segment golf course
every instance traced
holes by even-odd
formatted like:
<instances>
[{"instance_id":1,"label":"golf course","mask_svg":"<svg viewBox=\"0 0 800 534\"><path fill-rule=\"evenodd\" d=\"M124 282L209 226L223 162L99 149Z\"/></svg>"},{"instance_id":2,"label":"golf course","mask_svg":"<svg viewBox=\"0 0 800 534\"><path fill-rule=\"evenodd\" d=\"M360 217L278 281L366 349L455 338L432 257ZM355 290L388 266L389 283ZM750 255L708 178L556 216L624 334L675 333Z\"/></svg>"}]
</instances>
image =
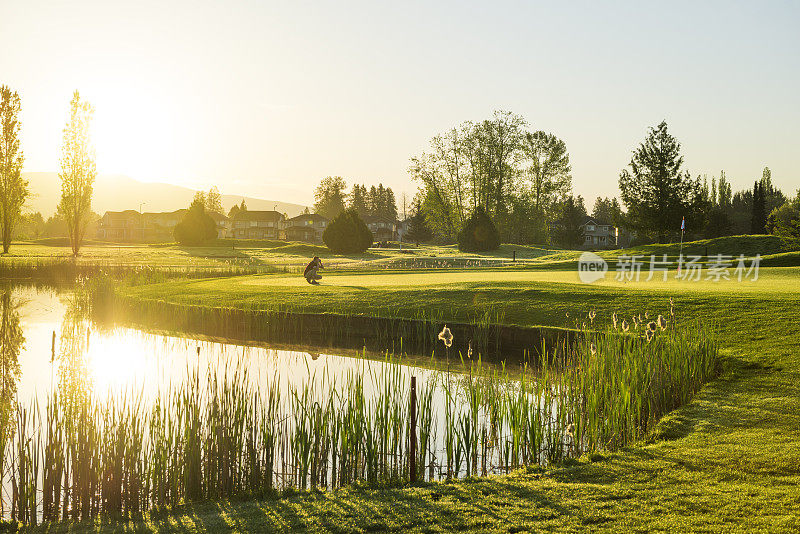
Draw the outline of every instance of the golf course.
<instances>
[{"instance_id":1,"label":"golf course","mask_svg":"<svg viewBox=\"0 0 800 534\"><path fill-rule=\"evenodd\" d=\"M545 465L531 465L500 474L415 482L356 483L333 489L285 489L274 494L209 501L200 500L162 507L121 521L109 516L68 523L47 523L30 531L65 532L163 532L191 530L201 532L253 531L368 532L397 531L444 532L476 530L497 532L601 530L610 531L797 531L800 523L800 340L795 331L800 295L800 266L761 266L756 279L684 280L656 273L649 282L644 271L639 281L618 280L612 262L604 278L588 285L578 280L577 252L554 251L529 262L512 262L502 253L470 259L497 259L497 267L457 264L458 253L443 258L443 249L414 251L432 262L429 268L394 268L387 260L408 260L409 253L373 250L360 257L327 258L320 286L309 285L299 272L274 272L205 278L130 279L113 285L115 298L142 303L226 309L413 319L422 317L439 322L475 322L482 318L511 325L585 329L590 312L595 325L609 325L614 314L622 318L669 316L672 301L675 323L703 322L719 338L721 371L688 402L666 415L636 442ZM205 251L167 249L174 259L183 255L201 263L221 261ZM262 263L298 263L300 257L270 257L267 249L258 250ZM688 244L688 250L723 246L714 241ZM610 258L649 251L614 251ZM791 255L782 242L773 253ZM746 249L757 237L739 239ZM92 262L88 253L80 261Z\"/></svg>"}]
</instances>

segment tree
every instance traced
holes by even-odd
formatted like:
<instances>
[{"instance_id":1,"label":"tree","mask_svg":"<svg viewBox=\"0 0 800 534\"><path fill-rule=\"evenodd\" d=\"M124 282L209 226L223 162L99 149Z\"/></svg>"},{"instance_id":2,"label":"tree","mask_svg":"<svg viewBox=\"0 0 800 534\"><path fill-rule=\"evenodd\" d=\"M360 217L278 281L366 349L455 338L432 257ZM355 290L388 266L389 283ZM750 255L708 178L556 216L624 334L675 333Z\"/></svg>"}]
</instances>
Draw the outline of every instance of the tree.
<instances>
[{"instance_id":1,"label":"tree","mask_svg":"<svg viewBox=\"0 0 800 534\"><path fill-rule=\"evenodd\" d=\"M228 213L228 217L232 219L239 213L247 211L247 207L244 199L243 198L239 205L234 204L231 208Z\"/></svg>"},{"instance_id":2,"label":"tree","mask_svg":"<svg viewBox=\"0 0 800 534\"><path fill-rule=\"evenodd\" d=\"M615 197L609 198L605 198L597 197L594 204L592 216L595 220L609 223L617 227L622 227L624 215L618 201Z\"/></svg>"},{"instance_id":3,"label":"tree","mask_svg":"<svg viewBox=\"0 0 800 534\"><path fill-rule=\"evenodd\" d=\"M382 216L393 221L397 220L398 210L397 208L395 196L391 188L386 187L384 194L383 208L384 210Z\"/></svg>"},{"instance_id":4,"label":"tree","mask_svg":"<svg viewBox=\"0 0 800 534\"><path fill-rule=\"evenodd\" d=\"M22 214L14 229L14 239L37 239L43 235L45 227L45 222L40 212L29 214Z\"/></svg>"},{"instance_id":5,"label":"tree","mask_svg":"<svg viewBox=\"0 0 800 534\"><path fill-rule=\"evenodd\" d=\"M730 184L726 179L725 171L721 171L717 189L717 197L716 202L722 209L726 210L730 209L732 202L732 189Z\"/></svg>"},{"instance_id":6,"label":"tree","mask_svg":"<svg viewBox=\"0 0 800 534\"><path fill-rule=\"evenodd\" d=\"M751 227L751 234L765 234L766 218L766 206L765 189L763 181L756 181L754 185L752 196Z\"/></svg>"},{"instance_id":7,"label":"tree","mask_svg":"<svg viewBox=\"0 0 800 534\"><path fill-rule=\"evenodd\" d=\"M571 189L571 169L566 144L554 135L541 131L527 133L524 149L529 162L528 171L523 175L525 185L529 188L535 210L543 213L551 207L555 202L564 198Z\"/></svg>"},{"instance_id":8,"label":"tree","mask_svg":"<svg viewBox=\"0 0 800 534\"><path fill-rule=\"evenodd\" d=\"M82 101L77 89L73 95L70 105L70 116L63 133L63 140L60 177L62 182L62 194L58 209L65 220L73 254L77 256L82 245L91 212L91 202L96 174L96 166L94 150L91 141L90 128L94 109L88 102Z\"/></svg>"},{"instance_id":9,"label":"tree","mask_svg":"<svg viewBox=\"0 0 800 534\"><path fill-rule=\"evenodd\" d=\"M206 194L205 199L205 205L206 211L220 214L224 213L221 200L221 196L216 186L212 186Z\"/></svg>"},{"instance_id":10,"label":"tree","mask_svg":"<svg viewBox=\"0 0 800 534\"><path fill-rule=\"evenodd\" d=\"M422 210L421 202L417 199L410 218L408 227L408 231L406 235L406 240L417 243L430 241L433 235L425 220L425 215Z\"/></svg>"},{"instance_id":11,"label":"tree","mask_svg":"<svg viewBox=\"0 0 800 534\"><path fill-rule=\"evenodd\" d=\"M19 357L25 345L25 339L19 309L19 303L12 299L10 290L5 289L0 297L0 434L3 440L9 440L14 428L17 386L21 372Z\"/></svg>"},{"instance_id":12,"label":"tree","mask_svg":"<svg viewBox=\"0 0 800 534\"><path fill-rule=\"evenodd\" d=\"M194 246L202 244L214 239L217 237L216 223L206 211L204 204L200 199L195 199L190 206L183 220L175 226L174 233L174 237L179 244L187 246Z\"/></svg>"},{"instance_id":13,"label":"tree","mask_svg":"<svg viewBox=\"0 0 800 534\"><path fill-rule=\"evenodd\" d=\"M504 232L511 226L507 217L508 210L517 194L517 180L522 172L523 150L526 122L522 117L508 112L496 111L492 118L476 123L469 121L431 139L429 150L412 158L409 172L414 180L418 182L424 209L428 223L433 231L447 239L455 237L468 218L479 206L496 221Z\"/></svg>"},{"instance_id":14,"label":"tree","mask_svg":"<svg viewBox=\"0 0 800 534\"><path fill-rule=\"evenodd\" d=\"M27 181L22 177L23 153L20 147L19 134L20 130L19 115L21 107L20 99L17 92L4 85L0 87L0 227L2 231L2 241L3 253L7 253L10 247L14 229L20 218L22 207L29 194L29 186Z\"/></svg>"},{"instance_id":15,"label":"tree","mask_svg":"<svg viewBox=\"0 0 800 534\"><path fill-rule=\"evenodd\" d=\"M369 213L366 196L367 196L365 185L353 184L350 196L349 197L349 208L356 211L357 214L362 218L366 217Z\"/></svg>"},{"instance_id":16,"label":"tree","mask_svg":"<svg viewBox=\"0 0 800 534\"><path fill-rule=\"evenodd\" d=\"M630 221L640 232L653 235L662 241L679 230L682 217L690 218L700 196L700 186L699 179L692 179L688 172L681 172L683 158L680 153L680 144L668 131L667 122L662 122L656 127L650 129L646 138L634 152L629 165L632 170L623 169L619 178L619 186L622 200L626 207Z\"/></svg>"},{"instance_id":17,"label":"tree","mask_svg":"<svg viewBox=\"0 0 800 534\"><path fill-rule=\"evenodd\" d=\"M521 156L520 150L523 144L524 130L527 125L526 121L520 116L506 111L495 111L493 119L483 121L478 130L478 135L486 150L488 157L482 161L484 169L493 193L488 199L487 213L493 213L497 216L502 216L506 213L507 199L517 173L517 164Z\"/></svg>"},{"instance_id":18,"label":"tree","mask_svg":"<svg viewBox=\"0 0 800 534\"><path fill-rule=\"evenodd\" d=\"M765 167L762 172L762 177L760 182L764 200L764 209L765 217L775 209L782 206L787 200L784 194L777 188L773 186L771 179L771 170L767 167Z\"/></svg>"},{"instance_id":19,"label":"tree","mask_svg":"<svg viewBox=\"0 0 800 534\"><path fill-rule=\"evenodd\" d=\"M192 205L197 204L199 204L205 207L206 205L206 193L203 191L196 191L193 197L192 204L191 202Z\"/></svg>"},{"instance_id":20,"label":"tree","mask_svg":"<svg viewBox=\"0 0 800 534\"><path fill-rule=\"evenodd\" d=\"M570 247L580 247L584 242L584 237L582 225L587 216L582 196L575 197L571 195L561 204L561 216L557 229L557 239L563 246Z\"/></svg>"},{"instance_id":21,"label":"tree","mask_svg":"<svg viewBox=\"0 0 800 534\"><path fill-rule=\"evenodd\" d=\"M334 219L337 215L345 210L346 193L344 192L346 188L346 181L341 177L333 177L329 176L322 179L315 191L315 199L314 212L323 216L329 219Z\"/></svg>"},{"instance_id":22,"label":"tree","mask_svg":"<svg viewBox=\"0 0 800 534\"><path fill-rule=\"evenodd\" d=\"M788 201L778 208L775 208L769 215L767 219L766 228L769 233L783 237L800 238L800 189L796 198L792 201Z\"/></svg>"},{"instance_id":23,"label":"tree","mask_svg":"<svg viewBox=\"0 0 800 534\"><path fill-rule=\"evenodd\" d=\"M462 228L458 236L458 242L459 250L465 252L483 252L497 249L500 244L500 238L498 230L488 215L482 207L478 207Z\"/></svg>"},{"instance_id":24,"label":"tree","mask_svg":"<svg viewBox=\"0 0 800 534\"><path fill-rule=\"evenodd\" d=\"M706 225L704 231L704 236L707 238L713 238L725 236L730 234L732 226L729 218L725 209L718 205L714 205L708 212Z\"/></svg>"},{"instance_id":25,"label":"tree","mask_svg":"<svg viewBox=\"0 0 800 534\"><path fill-rule=\"evenodd\" d=\"M511 211L504 219L506 226L505 230L502 234L505 241L523 244L546 244L549 240L549 231L548 216L544 211L536 209L533 203L525 194L510 198Z\"/></svg>"},{"instance_id":26,"label":"tree","mask_svg":"<svg viewBox=\"0 0 800 534\"><path fill-rule=\"evenodd\" d=\"M323 240L329 249L336 254L344 254L363 253L373 244L373 235L356 211L352 209L347 209L338 214L329 224L323 234Z\"/></svg>"}]
</instances>

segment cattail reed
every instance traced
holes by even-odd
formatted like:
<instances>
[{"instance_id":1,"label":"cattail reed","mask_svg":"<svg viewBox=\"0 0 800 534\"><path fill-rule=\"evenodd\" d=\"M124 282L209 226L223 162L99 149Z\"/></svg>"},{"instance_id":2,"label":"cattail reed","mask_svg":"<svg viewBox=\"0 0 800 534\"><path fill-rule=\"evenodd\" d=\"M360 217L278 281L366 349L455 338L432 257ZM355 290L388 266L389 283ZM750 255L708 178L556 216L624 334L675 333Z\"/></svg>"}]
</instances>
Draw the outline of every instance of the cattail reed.
<instances>
[{"instance_id":1,"label":"cattail reed","mask_svg":"<svg viewBox=\"0 0 800 534\"><path fill-rule=\"evenodd\" d=\"M41 521L78 520L105 514L128 516L163 506L176 506L187 501L270 494L283 489L333 488L361 481L371 485L408 482L410 466L415 462L418 479L443 477L454 478L507 472L525 465L556 463L588 451L619 448L642 438L664 414L686 402L719 371L718 348L713 332L696 323L666 330L661 315L643 335L629 332L628 322L622 319L621 332L612 327L578 331L550 346L541 345L538 361L515 368L485 366L477 349L450 371L431 371L418 382L415 461L411 463L409 381L401 358L388 356L378 363L360 359L357 368L338 373L325 365L296 385L281 382L278 372L260 387L240 361L223 361L206 370L189 368L184 382L166 385L146 404L138 391L126 391L104 399L79 386L84 375L78 361L76 370L64 374L44 406L15 404L7 411L11 430L0 433L0 478L9 490L0 496L2 508L12 519L31 524ZM437 338L452 346L452 334L446 326Z\"/></svg>"}]
</instances>

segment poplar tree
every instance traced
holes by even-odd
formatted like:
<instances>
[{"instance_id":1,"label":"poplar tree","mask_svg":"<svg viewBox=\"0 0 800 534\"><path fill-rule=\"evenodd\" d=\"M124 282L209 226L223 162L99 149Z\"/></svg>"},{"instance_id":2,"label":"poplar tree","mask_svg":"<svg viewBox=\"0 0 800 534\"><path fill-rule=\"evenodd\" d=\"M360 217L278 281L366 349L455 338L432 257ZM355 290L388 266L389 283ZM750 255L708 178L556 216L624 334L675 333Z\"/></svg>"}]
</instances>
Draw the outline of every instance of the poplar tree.
<instances>
[{"instance_id":1,"label":"poplar tree","mask_svg":"<svg viewBox=\"0 0 800 534\"><path fill-rule=\"evenodd\" d=\"M91 203L94 182L97 174L94 149L91 142L90 130L93 108L88 102L82 101L77 89L73 94L70 106L70 116L63 133L60 179L62 183L62 194L58 209L63 216L66 223L73 255L77 256L83 243L91 212Z\"/></svg>"},{"instance_id":2,"label":"poplar tree","mask_svg":"<svg viewBox=\"0 0 800 534\"><path fill-rule=\"evenodd\" d=\"M4 85L0 87L0 226L2 230L2 239L3 253L7 253L10 247L14 229L21 217L21 211L25 201L29 194L29 184L22 176L21 172L24 158L20 145L19 134L20 130L19 115L21 107L20 99L17 92Z\"/></svg>"}]
</instances>

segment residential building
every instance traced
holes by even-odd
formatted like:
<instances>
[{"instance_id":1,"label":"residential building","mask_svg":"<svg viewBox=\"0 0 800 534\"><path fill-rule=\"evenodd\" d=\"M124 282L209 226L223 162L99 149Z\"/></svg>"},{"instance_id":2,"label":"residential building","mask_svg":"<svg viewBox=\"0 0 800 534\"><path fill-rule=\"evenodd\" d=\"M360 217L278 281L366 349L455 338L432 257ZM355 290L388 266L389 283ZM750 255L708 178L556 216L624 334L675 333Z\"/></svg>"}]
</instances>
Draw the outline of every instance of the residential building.
<instances>
[{"instance_id":1,"label":"residential building","mask_svg":"<svg viewBox=\"0 0 800 534\"><path fill-rule=\"evenodd\" d=\"M141 221L142 216L138 211L132 210L126 210L117 212L107 211L100 220L97 231L97 238L101 240L112 241L131 241L144 239Z\"/></svg>"},{"instance_id":2,"label":"residential building","mask_svg":"<svg viewBox=\"0 0 800 534\"><path fill-rule=\"evenodd\" d=\"M581 226L584 237L584 248L609 248L616 247L618 242L618 228L608 222L597 220L591 217L587 216Z\"/></svg>"},{"instance_id":3,"label":"residential building","mask_svg":"<svg viewBox=\"0 0 800 534\"><path fill-rule=\"evenodd\" d=\"M185 209L181 209L170 212L147 212L142 215L143 239L157 241L174 241L174 232L175 226L183 220L189 210Z\"/></svg>"},{"instance_id":4,"label":"residential building","mask_svg":"<svg viewBox=\"0 0 800 534\"><path fill-rule=\"evenodd\" d=\"M227 236L239 239L278 239L282 237L285 218L284 215L276 211L264 211L248 210L238 212L230 223L230 230Z\"/></svg>"},{"instance_id":5,"label":"residential building","mask_svg":"<svg viewBox=\"0 0 800 534\"><path fill-rule=\"evenodd\" d=\"M321 243L323 234L329 222L327 218L318 214L303 214L286 220L284 224L285 239L293 241L304 241L314 243Z\"/></svg>"},{"instance_id":6,"label":"residential building","mask_svg":"<svg viewBox=\"0 0 800 534\"><path fill-rule=\"evenodd\" d=\"M229 236L231 228L230 219L226 215L215 212L208 212L209 216L214 220L217 230L217 237L221 239Z\"/></svg>"},{"instance_id":7,"label":"residential building","mask_svg":"<svg viewBox=\"0 0 800 534\"><path fill-rule=\"evenodd\" d=\"M395 241L398 239L397 228L397 222L388 218L376 216L364 216L364 222L373 234L373 238L375 242L386 241Z\"/></svg>"},{"instance_id":8,"label":"residential building","mask_svg":"<svg viewBox=\"0 0 800 534\"><path fill-rule=\"evenodd\" d=\"M96 237L101 240L121 242L136 241L161 242L168 242L174 240L174 228L186 217L187 209L180 209L170 212L150 212L140 213L134 210L127 210L119 212L109 211L100 219ZM217 227L218 238L227 237L229 229L228 219L225 215L209 212Z\"/></svg>"}]
</instances>

